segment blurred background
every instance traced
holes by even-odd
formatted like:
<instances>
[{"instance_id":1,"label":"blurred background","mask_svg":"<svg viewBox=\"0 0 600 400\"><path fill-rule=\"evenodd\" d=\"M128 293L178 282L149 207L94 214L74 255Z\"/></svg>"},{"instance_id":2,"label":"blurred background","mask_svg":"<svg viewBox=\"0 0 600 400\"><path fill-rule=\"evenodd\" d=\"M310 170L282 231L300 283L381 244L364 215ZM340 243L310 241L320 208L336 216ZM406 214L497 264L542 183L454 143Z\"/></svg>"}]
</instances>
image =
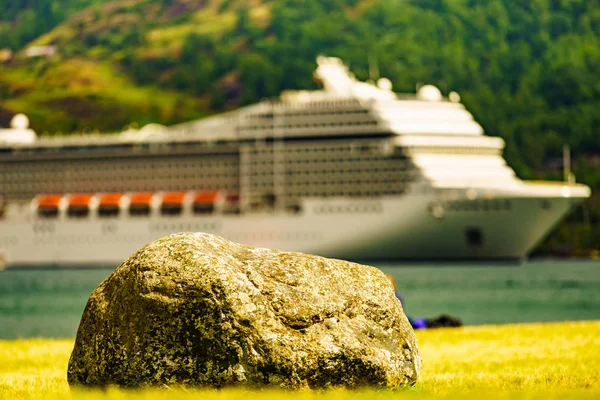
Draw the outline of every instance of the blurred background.
<instances>
[{"instance_id":1,"label":"blurred background","mask_svg":"<svg viewBox=\"0 0 600 400\"><path fill-rule=\"evenodd\" d=\"M8 127L13 115L25 112L38 136L55 136L115 132L152 123L170 125L237 108L279 95L285 89L317 89L312 76L318 54L340 57L361 80L367 80L375 66L380 75L390 79L396 92L412 92L422 84L434 84L445 94L458 90L464 104L489 135L506 140L505 158L521 179L563 179L563 146L568 144L572 156L571 169L577 181L591 186L592 195L553 230L532 255L534 261L518 267L422 266L377 265L396 277L409 314L428 317L448 311L470 324L600 318L600 245L600 2L587 0L271 0L120 0L1 0L0 5L0 126ZM0 337L35 336L73 336L88 295L111 270L37 270L0 272Z\"/></svg>"},{"instance_id":2,"label":"blurred background","mask_svg":"<svg viewBox=\"0 0 600 400\"><path fill-rule=\"evenodd\" d=\"M391 79L396 92L414 92L417 85L434 84L446 93L454 89L460 93L464 104L489 135L503 137L507 144L504 157L522 179L562 179L562 145L569 144L573 157L572 170L577 180L590 186L594 194L537 249L536 256L587 256L600 247L600 79L600 7L597 1L579 0L494 1L408 0L275 0L271 1L199 0L143 0L133 1L67 0L60 2L48 0L5 0L0 11L0 125L8 126L14 113L27 113L34 131L43 135L65 135L71 132L118 131L132 123L140 127L152 121L168 125L253 103L263 98L277 96L283 89L315 89L312 77L317 55L324 54L341 57L361 81L369 78L369 60L376 60L380 75Z\"/></svg>"}]
</instances>

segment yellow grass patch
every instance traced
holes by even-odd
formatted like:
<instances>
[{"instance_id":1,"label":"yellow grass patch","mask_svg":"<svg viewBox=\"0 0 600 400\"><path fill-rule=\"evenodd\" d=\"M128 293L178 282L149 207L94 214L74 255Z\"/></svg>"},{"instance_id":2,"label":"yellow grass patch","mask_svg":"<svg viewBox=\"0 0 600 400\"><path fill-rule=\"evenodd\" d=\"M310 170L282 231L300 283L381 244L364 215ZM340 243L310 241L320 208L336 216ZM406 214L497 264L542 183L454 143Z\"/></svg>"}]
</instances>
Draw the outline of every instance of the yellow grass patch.
<instances>
[{"instance_id":1,"label":"yellow grass patch","mask_svg":"<svg viewBox=\"0 0 600 400\"><path fill-rule=\"evenodd\" d=\"M293 394L294 400L325 400L411 398L509 398L520 397L545 399L550 398L600 398L600 321L590 322L471 327L418 332L421 353L424 361L421 379L415 387L400 391L358 391L336 390L317 392L306 391ZM0 341L0 399L66 398L70 393L66 378L66 370L73 340L18 340L14 341ZM238 389L214 390L195 390L166 387L158 390L125 391L113 388L103 392L73 392L74 399L159 399L166 398L216 400L229 400L243 397L268 400L291 396L290 392L272 391L253 392Z\"/></svg>"},{"instance_id":2,"label":"yellow grass patch","mask_svg":"<svg viewBox=\"0 0 600 400\"><path fill-rule=\"evenodd\" d=\"M271 4L262 4L251 9L249 13L250 18L253 23L262 28L266 28L270 22L271 16Z\"/></svg>"},{"instance_id":3,"label":"yellow grass patch","mask_svg":"<svg viewBox=\"0 0 600 400\"><path fill-rule=\"evenodd\" d=\"M216 34L232 28L235 24L236 20L236 16L233 12L229 12L218 14L212 9L208 8L197 11L192 18L192 23L182 24L156 28L149 31L146 38L154 45L167 45L173 42L180 42L184 40L186 36L193 33L198 34Z\"/></svg>"}]
</instances>

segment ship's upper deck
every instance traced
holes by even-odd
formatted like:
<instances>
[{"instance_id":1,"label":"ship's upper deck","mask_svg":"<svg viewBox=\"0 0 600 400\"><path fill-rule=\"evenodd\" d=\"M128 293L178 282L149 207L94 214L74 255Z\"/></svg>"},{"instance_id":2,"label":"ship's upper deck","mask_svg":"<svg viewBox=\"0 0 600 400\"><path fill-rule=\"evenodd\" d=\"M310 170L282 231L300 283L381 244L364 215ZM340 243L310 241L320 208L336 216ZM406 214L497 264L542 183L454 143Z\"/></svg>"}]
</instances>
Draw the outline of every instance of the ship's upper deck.
<instances>
[{"instance_id":1,"label":"ship's upper deck","mask_svg":"<svg viewBox=\"0 0 600 400\"><path fill-rule=\"evenodd\" d=\"M6 156L14 152L69 152L101 148L105 150L134 147L138 145L159 145L163 144L231 142L279 139L283 140L318 139L331 140L335 138L397 136L404 138L397 145L411 145L415 140L421 144L427 142L429 147L452 141L455 147L459 145L486 151L503 147L502 139L483 140L483 129L459 101L459 96L454 92L446 99L435 86L424 86L414 95L393 93L390 80L382 78L375 84L358 81L338 58L319 57L315 75L323 84L323 90L311 91L285 91L278 100L268 100L233 111L169 127L153 124L144 127L111 134L75 134L59 137L37 137L28 128L0 130L0 152Z\"/></svg>"}]
</instances>

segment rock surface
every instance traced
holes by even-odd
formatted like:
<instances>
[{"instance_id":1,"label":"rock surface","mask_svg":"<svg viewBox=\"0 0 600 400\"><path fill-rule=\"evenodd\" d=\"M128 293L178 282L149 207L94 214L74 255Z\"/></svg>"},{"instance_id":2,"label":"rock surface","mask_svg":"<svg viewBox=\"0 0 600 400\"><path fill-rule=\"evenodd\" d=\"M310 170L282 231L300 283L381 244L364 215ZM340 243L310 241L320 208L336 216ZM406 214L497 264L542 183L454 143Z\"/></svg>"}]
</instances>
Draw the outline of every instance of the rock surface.
<instances>
[{"instance_id":1,"label":"rock surface","mask_svg":"<svg viewBox=\"0 0 600 400\"><path fill-rule=\"evenodd\" d=\"M240 245L214 235L198 233L182 233L168 236L148 244L123 263L92 293L84 312L68 367L68 382L72 385L102 386L106 385L137 386L172 384L219 387L237 385L294 388L359 387L364 386L392 388L416 383L421 363L415 336L387 277L375 268L338 260Z\"/></svg>"}]
</instances>

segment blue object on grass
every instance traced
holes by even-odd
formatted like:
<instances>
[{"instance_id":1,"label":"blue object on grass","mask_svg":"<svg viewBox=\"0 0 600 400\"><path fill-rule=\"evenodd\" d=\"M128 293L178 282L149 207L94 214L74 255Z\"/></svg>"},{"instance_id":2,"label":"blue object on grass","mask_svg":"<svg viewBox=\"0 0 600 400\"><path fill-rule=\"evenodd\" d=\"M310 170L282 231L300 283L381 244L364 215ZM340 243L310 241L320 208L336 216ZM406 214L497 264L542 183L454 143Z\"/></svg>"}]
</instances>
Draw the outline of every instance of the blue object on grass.
<instances>
[{"instance_id":1,"label":"blue object on grass","mask_svg":"<svg viewBox=\"0 0 600 400\"><path fill-rule=\"evenodd\" d=\"M413 329L424 329L427 327L426 320L423 318L417 318L413 319L409 319L410 322Z\"/></svg>"}]
</instances>

